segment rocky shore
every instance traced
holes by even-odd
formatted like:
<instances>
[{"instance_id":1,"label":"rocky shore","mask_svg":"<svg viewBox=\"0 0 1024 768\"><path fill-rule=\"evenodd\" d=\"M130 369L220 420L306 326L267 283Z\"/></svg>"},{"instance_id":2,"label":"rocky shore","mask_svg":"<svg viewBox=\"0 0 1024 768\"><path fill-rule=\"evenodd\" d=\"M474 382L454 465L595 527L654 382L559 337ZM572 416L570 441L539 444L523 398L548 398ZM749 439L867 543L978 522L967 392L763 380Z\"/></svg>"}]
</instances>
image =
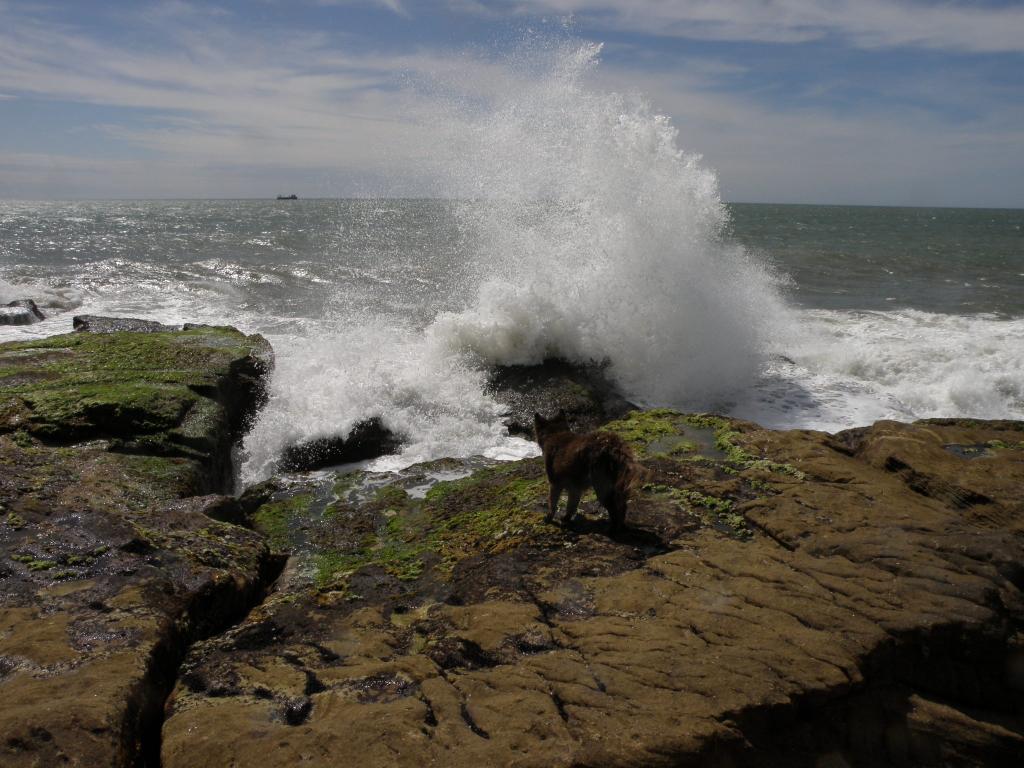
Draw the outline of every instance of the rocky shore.
<instances>
[{"instance_id":1,"label":"rocky shore","mask_svg":"<svg viewBox=\"0 0 1024 768\"><path fill-rule=\"evenodd\" d=\"M259 403L273 356L265 340L226 328L131 328L90 318L81 333L0 345L0 691L0 764L15 766L377 765L666 766L1019 765L1024 738L1024 423L945 420L886 422L847 432L776 431L714 415L632 410L595 371L559 364L494 372L493 391L509 408L509 429L523 431L533 410L566 407L578 425L613 430L631 443L649 474L630 507L626 534L609 539L604 513L590 494L568 529L543 522L546 486L541 460L443 459L393 474L299 470L354 451L393 450L397 440L370 418L356 440L297 447L289 472L233 496L231 448Z\"/></svg>"}]
</instances>

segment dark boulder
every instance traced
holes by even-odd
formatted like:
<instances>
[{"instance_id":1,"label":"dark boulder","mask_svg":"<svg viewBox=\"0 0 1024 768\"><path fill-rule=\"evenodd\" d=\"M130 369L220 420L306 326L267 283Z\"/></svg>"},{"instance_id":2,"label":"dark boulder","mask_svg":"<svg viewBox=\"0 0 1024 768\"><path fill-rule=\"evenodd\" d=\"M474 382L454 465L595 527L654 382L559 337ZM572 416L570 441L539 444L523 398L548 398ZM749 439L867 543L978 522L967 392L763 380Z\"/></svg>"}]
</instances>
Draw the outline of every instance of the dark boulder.
<instances>
[{"instance_id":1,"label":"dark boulder","mask_svg":"<svg viewBox=\"0 0 1024 768\"><path fill-rule=\"evenodd\" d=\"M73 317L73 326L75 331L97 333L128 332L144 333L167 332L182 330L180 326L167 325L154 321L135 318L122 318L91 315L81 315Z\"/></svg>"},{"instance_id":2,"label":"dark boulder","mask_svg":"<svg viewBox=\"0 0 1024 768\"><path fill-rule=\"evenodd\" d=\"M553 358L536 365L497 366L492 370L489 381L489 389L493 397L508 408L505 422L510 433L533 437L533 415L536 411L548 416L563 408L577 432L591 430L609 421L619 418L637 407L628 401L608 378L606 365L593 363L584 365Z\"/></svg>"},{"instance_id":3,"label":"dark boulder","mask_svg":"<svg viewBox=\"0 0 1024 768\"><path fill-rule=\"evenodd\" d=\"M23 299L10 302L5 306L0 307L0 325L29 325L44 320L45 316L32 299Z\"/></svg>"},{"instance_id":4,"label":"dark boulder","mask_svg":"<svg viewBox=\"0 0 1024 768\"><path fill-rule=\"evenodd\" d=\"M325 467L373 459L383 455L398 453L404 440L386 427L378 417L373 417L356 424L347 437L324 437L300 443L287 448L283 453L280 464L282 471L311 471Z\"/></svg>"}]
</instances>

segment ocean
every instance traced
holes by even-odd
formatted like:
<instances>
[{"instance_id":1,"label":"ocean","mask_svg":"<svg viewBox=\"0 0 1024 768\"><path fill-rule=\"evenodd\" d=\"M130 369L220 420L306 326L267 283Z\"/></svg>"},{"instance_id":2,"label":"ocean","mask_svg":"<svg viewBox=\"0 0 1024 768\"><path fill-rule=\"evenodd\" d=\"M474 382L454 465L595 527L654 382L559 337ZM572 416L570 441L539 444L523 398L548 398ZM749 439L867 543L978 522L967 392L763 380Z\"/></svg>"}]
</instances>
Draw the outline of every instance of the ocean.
<instances>
[{"instance_id":1,"label":"ocean","mask_svg":"<svg viewBox=\"0 0 1024 768\"><path fill-rule=\"evenodd\" d=\"M162 321L227 324L268 337L277 355L268 401L241 447L241 480L248 483L272 475L282 449L297 441L342 433L373 415L407 438L402 455L379 458L370 468L386 470L441 456L483 455L504 460L536 454L535 443L506 434L499 407L486 393L486 371L490 365L538 362L548 356L608 361L610 375L636 403L732 414L770 427L839 430L887 419L963 417L1024 419L1024 211L725 204L714 172L689 150L671 122L638 97L604 91L589 84L599 46L554 47L521 85L453 101L434 119L446 121L445 162L434 158L418 170L432 191L426 199L248 200L37 202L0 201L0 302L32 297L50 317L36 326L0 327L0 342L70 331L73 314L121 315Z\"/></svg>"},{"instance_id":2,"label":"ocean","mask_svg":"<svg viewBox=\"0 0 1024 768\"><path fill-rule=\"evenodd\" d=\"M724 207L719 244L709 247L719 265L707 265L698 254L650 269L644 253L627 253L615 274L604 256L528 270L529 263L482 254L480 223L509 217L490 205L432 200L302 200L296 201L0 202L0 302L33 297L49 316L39 325L0 327L0 342L70 331L73 314L101 314L232 325L267 336L278 355L270 402L245 441L244 477L252 482L273 472L277 455L289 442L345 431L373 414L411 438L403 455L379 460L375 468L388 469L443 455L484 454L503 459L532 455L534 446L504 433L498 408L485 393L483 370L492 363L537 361L548 354L611 359L613 375L641 403L729 413L773 427L837 430L888 418L906 420L938 416L1024 419L1024 211L733 204ZM540 223L566 215L556 206L534 213Z\"/></svg>"}]
</instances>

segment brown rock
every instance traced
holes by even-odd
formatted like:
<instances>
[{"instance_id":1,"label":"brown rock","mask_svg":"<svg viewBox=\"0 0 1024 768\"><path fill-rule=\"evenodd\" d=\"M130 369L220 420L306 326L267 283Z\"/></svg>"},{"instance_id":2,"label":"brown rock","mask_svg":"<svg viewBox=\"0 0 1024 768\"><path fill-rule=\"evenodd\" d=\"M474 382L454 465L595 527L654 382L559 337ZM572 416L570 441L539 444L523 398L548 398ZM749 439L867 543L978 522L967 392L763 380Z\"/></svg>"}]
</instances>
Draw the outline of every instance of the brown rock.
<instances>
[{"instance_id":1,"label":"brown rock","mask_svg":"<svg viewBox=\"0 0 1024 768\"><path fill-rule=\"evenodd\" d=\"M292 553L291 564L274 595L237 627L192 649L163 731L163 766L210 764L625 766L688 765L1011 765L1021 742L1024 664L1018 632L1024 615L1018 564L1024 560L1019 489L1024 488L1024 450L1019 423L890 423L836 436L807 431L773 432L743 422L653 410L607 426L630 440L652 475L631 504L626 534L610 540L595 500L584 500L581 522L566 530L543 523L546 486L538 459L485 469L466 479L436 484L423 498L364 479L339 482L331 496L300 489L306 501L290 506L280 498L256 513Z\"/></svg>"},{"instance_id":2,"label":"brown rock","mask_svg":"<svg viewBox=\"0 0 1024 768\"><path fill-rule=\"evenodd\" d=\"M182 330L180 326L162 324L156 321L134 318L110 317L91 315L79 315L73 317L73 328L76 332L103 333L123 332L140 333L172 332Z\"/></svg>"},{"instance_id":3,"label":"brown rock","mask_svg":"<svg viewBox=\"0 0 1024 768\"><path fill-rule=\"evenodd\" d=\"M232 517L233 500L192 494L228 490L223 484L232 439L246 411L254 407L265 341L223 329L175 334L75 334L0 346L0 686L0 766L124 766L156 763L163 704L186 646L238 620L260 596L276 565L261 536L210 516Z\"/></svg>"}]
</instances>

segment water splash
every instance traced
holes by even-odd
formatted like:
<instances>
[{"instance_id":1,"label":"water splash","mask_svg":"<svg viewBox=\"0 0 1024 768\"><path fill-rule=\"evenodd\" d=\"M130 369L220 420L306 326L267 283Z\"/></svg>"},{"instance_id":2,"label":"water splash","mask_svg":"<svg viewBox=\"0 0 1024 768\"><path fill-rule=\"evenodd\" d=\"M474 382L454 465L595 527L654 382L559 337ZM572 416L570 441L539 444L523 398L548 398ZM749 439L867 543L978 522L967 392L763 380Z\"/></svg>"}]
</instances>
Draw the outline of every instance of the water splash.
<instances>
[{"instance_id":1,"label":"water splash","mask_svg":"<svg viewBox=\"0 0 1024 768\"><path fill-rule=\"evenodd\" d=\"M376 471L397 470L414 463L444 456L490 455L495 458L518 458L536 453L534 446L526 441L508 437L500 421L501 408L483 393L485 375L458 356L426 344L420 331L384 323L377 318L348 327L344 333L274 340L274 348L285 355L272 380L268 402L244 443L243 479L249 482L273 474L282 450L289 445L323 435L347 435L357 423L378 415L387 427L409 440L400 456L384 457L371 465Z\"/></svg>"},{"instance_id":2,"label":"water splash","mask_svg":"<svg viewBox=\"0 0 1024 768\"><path fill-rule=\"evenodd\" d=\"M534 40L509 63L523 76L507 80L501 91L463 104L461 131L452 133L462 161L451 165L448 178L452 189L468 191L473 201L463 204L459 213L474 237L475 292L467 309L440 314L428 332L454 349L474 354L485 363L535 363L548 356L611 362L611 375L636 399L698 407L711 405L757 376L769 348L789 320L772 272L726 239L727 212L719 197L716 176L694 156L678 149L678 133L667 117L654 113L643 100L591 86L589 76L597 65L600 46L580 42Z\"/></svg>"}]
</instances>

